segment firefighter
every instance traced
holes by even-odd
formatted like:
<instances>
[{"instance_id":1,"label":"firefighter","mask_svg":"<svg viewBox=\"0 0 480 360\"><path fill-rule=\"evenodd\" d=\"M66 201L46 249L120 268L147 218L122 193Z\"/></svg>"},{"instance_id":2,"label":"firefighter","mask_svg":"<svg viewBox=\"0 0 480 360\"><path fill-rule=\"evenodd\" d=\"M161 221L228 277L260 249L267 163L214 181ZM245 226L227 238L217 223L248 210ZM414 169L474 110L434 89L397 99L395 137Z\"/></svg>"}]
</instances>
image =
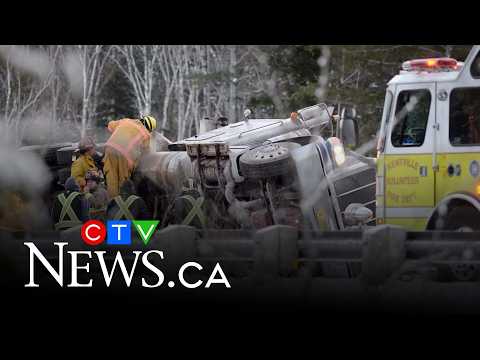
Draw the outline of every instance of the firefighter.
<instances>
[{"instance_id":1,"label":"firefighter","mask_svg":"<svg viewBox=\"0 0 480 360\"><path fill-rule=\"evenodd\" d=\"M101 183L102 179L97 172L93 171L89 171L85 177L86 185L84 189L85 197L89 202L90 206L89 214L91 219L100 220L105 220L107 206L109 201L108 192Z\"/></svg>"},{"instance_id":2,"label":"firefighter","mask_svg":"<svg viewBox=\"0 0 480 360\"><path fill-rule=\"evenodd\" d=\"M65 191L59 194L53 203L52 216L54 223L55 230L60 231L68 229L77 226L82 225L85 221L89 220L89 202L81 192L79 186L74 178L70 176L65 183Z\"/></svg>"},{"instance_id":3,"label":"firefighter","mask_svg":"<svg viewBox=\"0 0 480 360\"><path fill-rule=\"evenodd\" d=\"M135 186L132 180L128 179L122 183L120 190L120 194L113 198L109 203L107 209L107 218L110 220L151 220L151 215L147 208L145 201L140 197L136 195Z\"/></svg>"},{"instance_id":4,"label":"firefighter","mask_svg":"<svg viewBox=\"0 0 480 360\"><path fill-rule=\"evenodd\" d=\"M140 119L124 119L108 122L108 129L112 134L106 144L104 163L104 168L109 196L113 199L119 194L119 188L123 181L130 178L134 170L141 155L149 149L150 143L151 133L156 127L156 119L151 116L145 116Z\"/></svg>"},{"instance_id":5,"label":"firefighter","mask_svg":"<svg viewBox=\"0 0 480 360\"><path fill-rule=\"evenodd\" d=\"M95 146L93 139L89 137L86 137L80 140L79 147L79 151L80 155L73 163L71 169L71 175L77 182L80 188L80 191L83 191L86 184L85 177L88 171L99 171L96 165L93 157L96 153Z\"/></svg>"},{"instance_id":6,"label":"firefighter","mask_svg":"<svg viewBox=\"0 0 480 360\"><path fill-rule=\"evenodd\" d=\"M467 119L465 126L467 141L468 144L479 144L480 142L480 128L478 122L478 111L475 110L474 107L470 107L467 111Z\"/></svg>"},{"instance_id":7,"label":"firefighter","mask_svg":"<svg viewBox=\"0 0 480 360\"><path fill-rule=\"evenodd\" d=\"M207 219L204 212L205 206L205 199L199 190L194 186L193 181L190 179L184 183L181 194L175 201L174 208L175 206L175 223L177 224L193 226L199 228L205 228L207 224Z\"/></svg>"}]
</instances>

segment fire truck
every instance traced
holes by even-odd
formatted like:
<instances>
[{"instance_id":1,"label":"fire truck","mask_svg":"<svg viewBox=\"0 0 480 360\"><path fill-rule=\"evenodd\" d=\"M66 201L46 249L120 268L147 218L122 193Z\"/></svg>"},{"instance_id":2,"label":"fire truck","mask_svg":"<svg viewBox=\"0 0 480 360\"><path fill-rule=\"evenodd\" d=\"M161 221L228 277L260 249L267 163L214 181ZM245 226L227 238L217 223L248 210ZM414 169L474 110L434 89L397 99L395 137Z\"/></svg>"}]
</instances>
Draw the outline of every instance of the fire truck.
<instances>
[{"instance_id":1,"label":"fire truck","mask_svg":"<svg viewBox=\"0 0 480 360\"><path fill-rule=\"evenodd\" d=\"M463 63L451 58L417 59L403 62L401 71L388 83L377 147L376 196L376 212L377 224L395 224L414 230L443 230L466 231L480 230L480 46L474 46Z\"/></svg>"}]
</instances>

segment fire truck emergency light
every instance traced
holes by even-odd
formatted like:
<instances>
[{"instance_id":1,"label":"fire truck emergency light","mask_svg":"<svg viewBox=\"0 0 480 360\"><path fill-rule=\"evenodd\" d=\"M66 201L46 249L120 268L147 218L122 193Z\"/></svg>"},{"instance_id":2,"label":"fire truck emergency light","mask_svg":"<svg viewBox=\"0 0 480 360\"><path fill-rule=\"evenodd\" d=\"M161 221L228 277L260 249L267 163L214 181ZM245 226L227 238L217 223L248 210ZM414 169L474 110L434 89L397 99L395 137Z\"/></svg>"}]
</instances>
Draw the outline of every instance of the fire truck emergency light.
<instances>
[{"instance_id":1,"label":"fire truck emergency light","mask_svg":"<svg viewBox=\"0 0 480 360\"><path fill-rule=\"evenodd\" d=\"M402 64L402 69L406 71L455 71L459 69L460 63L456 60L452 58L431 58L429 59L417 59L406 61Z\"/></svg>"}]
</instances>

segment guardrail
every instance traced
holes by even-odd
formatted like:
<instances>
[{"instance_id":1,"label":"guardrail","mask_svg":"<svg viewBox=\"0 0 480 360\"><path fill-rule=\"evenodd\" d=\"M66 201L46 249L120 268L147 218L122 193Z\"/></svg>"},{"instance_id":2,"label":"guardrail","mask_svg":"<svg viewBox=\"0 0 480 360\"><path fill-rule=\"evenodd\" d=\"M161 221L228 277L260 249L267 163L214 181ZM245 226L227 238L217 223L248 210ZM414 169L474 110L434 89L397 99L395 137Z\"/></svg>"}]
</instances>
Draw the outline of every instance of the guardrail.
<instances>
[{"instance_id":1,"label":"guardrail","mask_svg":"<svg viewBox=\"0 0 480 360\"><path fill-rule=\"evenodd\" d=\"M256 279L290 277L360 277L365 284L374 286L382 284L393 277L398 277L413 272L434 274L446 269L459 280L473 280L480 265L480 233L472 232L408 232L398 227L385 225L352 231L332 232L318 232L300 231L293 227L278 225L256 231L234 230L210 230L200 231L192 227L175 225L156 232L147 246L134 235L132 246L118 246L114 247L104 244L92 248L83 242L78 228L59 233L51 232L47 233L27 234L21 239L14 240L23 242L28 241L34 242L45 257L54 259L58 257L58 249L52 242L67 241L71 250L108 250L107 255L113 256L112 248L125 254L127 260L134 250L145 251L155 249L164 250L167 265L177 266L186 261L197 261L202 264L206 264L220 262L229 275L235 277L252 277Z\"/></svg>"}]
</instances>

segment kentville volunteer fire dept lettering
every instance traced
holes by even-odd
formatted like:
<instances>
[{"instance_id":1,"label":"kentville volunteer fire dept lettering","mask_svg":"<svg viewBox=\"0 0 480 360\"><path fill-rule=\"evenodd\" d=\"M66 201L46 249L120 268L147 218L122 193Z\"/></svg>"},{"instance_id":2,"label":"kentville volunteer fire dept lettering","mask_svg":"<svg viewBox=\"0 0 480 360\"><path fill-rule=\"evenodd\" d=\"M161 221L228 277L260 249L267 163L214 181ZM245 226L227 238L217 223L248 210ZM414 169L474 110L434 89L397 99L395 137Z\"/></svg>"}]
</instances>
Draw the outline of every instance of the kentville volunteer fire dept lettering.
<instances>
[{"instance_id":1,"label":"kentville volunteer fire dept lettering","mask_svg":"<svg viewBox=\"0 0 480 360\"><path fill-rule=\"evenodd\" d=\"M399 158L391 161L386 164L389 172L394 169L399 168L403 168L400 170L403 174L404 172L409 169L418 174L419 163L413 159L405 158ZM419 184L419 176L387 176L386 181L387 185L398 186L411 185L415 185ZM416 196L415 191L407 194L399 194L390 188L387 192L387 198L394 201L398 203L404 203L406 204L414 202L416 200Z\"/></svg>"}]
</instances>

